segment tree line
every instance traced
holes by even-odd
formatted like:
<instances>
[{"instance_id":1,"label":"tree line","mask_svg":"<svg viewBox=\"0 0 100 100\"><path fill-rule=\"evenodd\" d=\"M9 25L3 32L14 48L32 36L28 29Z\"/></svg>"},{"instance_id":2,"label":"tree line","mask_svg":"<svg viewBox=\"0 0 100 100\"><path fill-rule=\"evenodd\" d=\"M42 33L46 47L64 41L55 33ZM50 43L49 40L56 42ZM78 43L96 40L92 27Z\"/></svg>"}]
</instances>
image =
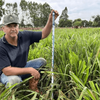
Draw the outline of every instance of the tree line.
<instances>
[{"instance_id":1,"label":"tree line","mask_svg":"<svg viewBox=\"0 0 100 100\"><path fill-rule=\"evenodd\" d=\"M32 26L37 27L44 27L48 19L49 13L50 13L52 9L48 3L41 4L40 2L38 5L38 3L30 1L21 0L19 6L16 2L12 4L13 3L6 3L6 5L4 0L0 0L0 21L2 17L2 16L8 14L15 14L19 17L20 23L20 27L34 27ZM78 26L83 27L81 26L86 27L100 27L100 15L92 16L93 20L94 21L81 20L81 18L76 19L73 21L69 19L68 18L68 10L66 6L63 11L62 12L62 13L59 18L59 22L58 26L56 23L56 26L63 27L71 27L75 26L74 27ZM5 4L5 9L4 7Z\"/></svg>"},{"instance_id":2,"label":"tree line","mask_svg":"<svg viewBox=\"0 0 100 100\"><path fill-rule=\"evenodd\" d=\"M73 21L68 19L68 14L67 16L68 11L66 6L64 10L63 10L61 15L59 19L59 27L74 27L72 26L76 27L80 26L81 27L100 27L100 15L92 16L93 20L94 21L89 20L91 21L83 20L80 18L76 19Z\"/></svg>"}]
</instances>

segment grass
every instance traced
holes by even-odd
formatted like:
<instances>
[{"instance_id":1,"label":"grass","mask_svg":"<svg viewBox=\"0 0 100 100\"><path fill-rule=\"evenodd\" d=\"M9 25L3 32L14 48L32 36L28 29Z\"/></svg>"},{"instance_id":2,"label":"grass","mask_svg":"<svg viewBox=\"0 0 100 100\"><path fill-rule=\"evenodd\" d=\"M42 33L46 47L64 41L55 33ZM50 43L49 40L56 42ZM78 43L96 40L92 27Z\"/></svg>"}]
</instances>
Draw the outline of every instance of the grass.
<instances>
[{"instance_id":1,"label":"grass","mask_svg":"<svg viewBox=\"0 0 100 100\"><path fill-rule=\"evenodd\" d=\"M99 79L100 73L100 53L99 55L100 49L100 29L98 28L90 28L78 29L58 28L60 29L55 29L55 38L54 67L54 80L53 89L51 86L51 71L52 47L52 34L49 35L46 39L42 40L38 43L36 43L30 46L30 52L29 50L28 60L29 60L41 57L45 58L47 61L47 71L41 72L44 73L44 74L39 83L39 88L43 93L43 95L39 95L39 100L53 100L51 97L52 92L54 91L54 100L98 100L100 99L100 87L99 82L100 84L100 77ZM7 90L11 90L12 95L10 94L14 99L11 100L25 100L26 97L27 99L28 100L35 100L37 93L33 92L28 89L28 85L27 84L26 89L23 88L25 88L21 83L21 87L13 89L9 89ZM27 94L23 95L23 93L25 90ZM2 94L3 91L4 90L0 90ZM26 84L26 83L28 80L23 83ZM6 93L2 95L7 95ZM1 33L0 36L2 36Z\"/></svg>"}]
</instances>

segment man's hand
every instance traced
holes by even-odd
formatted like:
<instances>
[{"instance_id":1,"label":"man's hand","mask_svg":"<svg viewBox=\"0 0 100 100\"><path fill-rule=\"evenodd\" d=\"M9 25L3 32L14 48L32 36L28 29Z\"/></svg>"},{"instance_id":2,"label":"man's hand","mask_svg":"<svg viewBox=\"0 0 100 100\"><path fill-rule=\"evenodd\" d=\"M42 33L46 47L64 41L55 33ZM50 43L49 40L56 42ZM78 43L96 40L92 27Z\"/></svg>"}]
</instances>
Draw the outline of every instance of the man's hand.
<instances>
[{"instance_id":1,"label":"man's hand","mask_svg":"<svg viewBox=\"0 0 100 100\"><path fill-rule=\"evenodd\" d=\"M39 79L40 77L40 73L35 69L31 67L23 68L14 67L8 66L9 67L5 67L2 71L4 74L8 76L13 75L18 75L31 74L33 76L34 76L35 79Z\"/></svg>"},{"instance_id":2,"label":"man's hand","mask_svg":"<svg viewBox=\"0 0 100 100\"><path fill-rule=\"evenodd\" d=\"M30 74L35 77L33 78L37 80L38 79L40 79L40 74L36 69L32 68L31 67Z\"/></svg>"},{"instance_id":3,"label":"man's hand","mask_svg":"<svg viewBox=\"0 0 100 100\"><path fill-rule=\"evenodd\" d=\"M58 11L54 10L53 10L52 10L50 14L50 17L52 17L52 15L53 11L54 11L55 15L55 21L59 15Z\"/></svg>"},{"instance_id":4,"label":"man's hand","mask_svg":"<svg viewBox=\"0 0 100 100\"><path fill-rule=\"evenodd\" d=\"M58 11L55 11L57 10L52 10L50 14L49 15L49 20L48 18L49 24L50 22L52 26L52 15L53 11L54 11L55 14L55 21L59 15Z\"/></svg>"}]
</instances>

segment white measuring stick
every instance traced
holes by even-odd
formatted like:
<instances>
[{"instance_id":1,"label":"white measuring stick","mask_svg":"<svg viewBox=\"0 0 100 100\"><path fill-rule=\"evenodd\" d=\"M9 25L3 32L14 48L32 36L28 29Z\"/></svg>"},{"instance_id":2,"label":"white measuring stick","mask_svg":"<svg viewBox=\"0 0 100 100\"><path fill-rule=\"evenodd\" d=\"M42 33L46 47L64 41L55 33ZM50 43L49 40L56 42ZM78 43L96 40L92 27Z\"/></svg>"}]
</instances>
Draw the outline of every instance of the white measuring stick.
<instances>
[{"instance_id":1,"label":"white measuring stick","mask_svg":"<svg viewBox=\"0 0 100 100\"><path fill-rule=\"evenodd\" d=\"M55 25L55 14L53 10L52 17L52 69L51 67L52 75L51 81L52 85L51 85L53 88L54 79L54 75L53 71L54 67L54 37ZM52 99L53 97L53 92L52 94Z\"/></svg>"}]
</instances>

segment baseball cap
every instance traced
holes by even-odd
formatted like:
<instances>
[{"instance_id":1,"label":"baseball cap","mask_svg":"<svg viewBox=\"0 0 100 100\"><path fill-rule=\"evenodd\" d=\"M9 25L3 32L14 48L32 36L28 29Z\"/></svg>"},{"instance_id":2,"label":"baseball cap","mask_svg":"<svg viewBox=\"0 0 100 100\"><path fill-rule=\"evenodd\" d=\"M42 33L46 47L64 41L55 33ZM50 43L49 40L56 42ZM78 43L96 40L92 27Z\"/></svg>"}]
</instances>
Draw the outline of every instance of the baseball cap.
<instances>
[{"instance_id":1,"label":"baseball cap","mask_svg":"<svg viewBox=\"0 0 100 100\"><path fill-rule=\"evenodd\" d=\"M15 23L19 24L19 18L14 14L7 14L9 15L5 15L3 18L2 25L9 25L7 24Z\"/></svg>"}]
</instances>

